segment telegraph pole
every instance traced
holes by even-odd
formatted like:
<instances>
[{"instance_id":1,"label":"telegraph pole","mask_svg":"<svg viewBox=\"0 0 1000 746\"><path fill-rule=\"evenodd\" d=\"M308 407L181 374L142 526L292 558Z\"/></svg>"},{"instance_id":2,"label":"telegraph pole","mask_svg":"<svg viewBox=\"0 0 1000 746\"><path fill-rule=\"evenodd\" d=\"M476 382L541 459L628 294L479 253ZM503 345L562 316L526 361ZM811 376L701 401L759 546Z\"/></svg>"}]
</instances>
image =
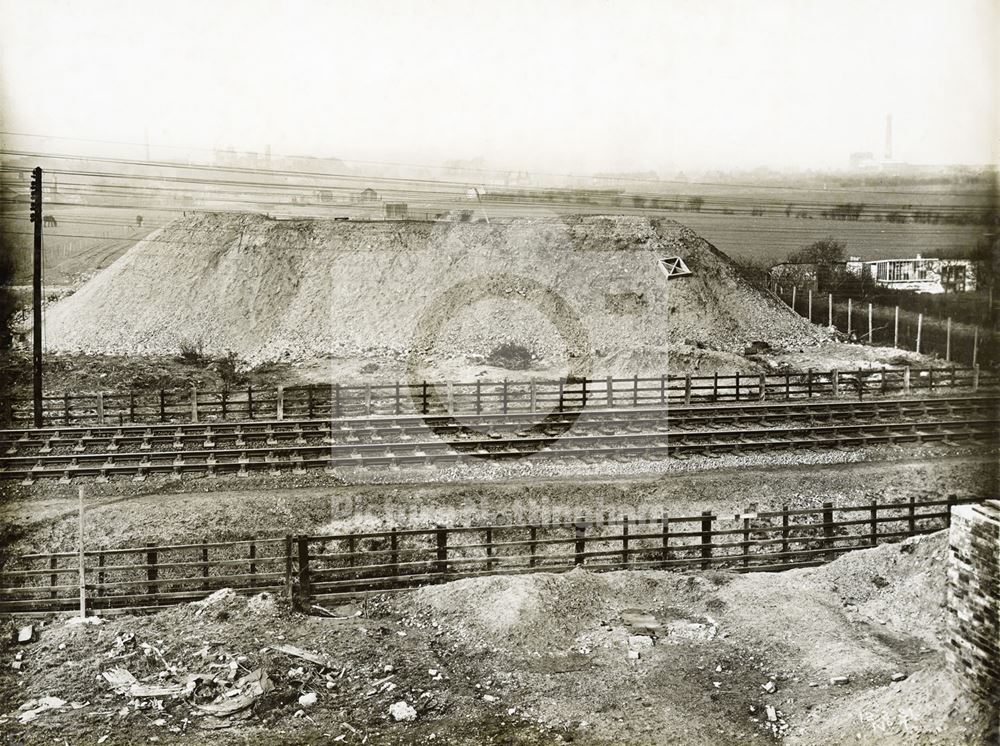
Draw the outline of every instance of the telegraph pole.
<instances>
[{"instance_id":1,"label":"telegraph pole","mask_svg":"<svg viewBox=\"0 0 1000 746\"><path fill-rule=\"evenodd\" d=\"M42 373L42 251L42 167L36 167L32 173L30 218L34 225L33 270L33 392L34 426L40 429L43 425Z\"/></svg>"}]
</instances>

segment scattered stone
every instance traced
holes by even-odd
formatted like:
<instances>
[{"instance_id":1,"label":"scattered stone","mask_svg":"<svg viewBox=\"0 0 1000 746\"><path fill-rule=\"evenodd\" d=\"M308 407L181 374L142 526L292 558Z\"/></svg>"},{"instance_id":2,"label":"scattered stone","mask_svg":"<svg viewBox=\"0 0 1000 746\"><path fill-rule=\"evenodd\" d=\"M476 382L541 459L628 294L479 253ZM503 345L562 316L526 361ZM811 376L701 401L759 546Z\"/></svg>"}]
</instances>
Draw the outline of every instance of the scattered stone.
<instances>
[{"instance_id":1,"label":"scattered stone","mask_svg":"<svg viewBox=\"0 0 1000 746\"><path fill-rule=\"evenodd\" d=\"M846 676L837 676L830 679L830 683L833 685L845 685L849 684L850 679Z\"/></svg>"},{"instance_id":2,"label":"scattered stone","mask_svg":"<svg viewBox=\"0 0 1000 746\"><path fill-rule=\"evenodd\" d=\"M304 694L298 698L299 704L303 707L308 707L316 704L318 698L316 692L310 692L305 694Z\"/></svg>"},{"instance_id":3,"label":"scattered stone","mask_svg":"<svg viewBox=\"0 0 1000 746\"><path fill-rule=\"evenodd\" d=\"M773 722L777 721L777 716L775 708L771 705L767 705L766 708L767 717L769 721Z\"/></svg>"},{"instance_id":4,"label":"scattered stone","mask_svg":"<svg viewBox=\"0 0 1000 746\"><path fill-rule=\"evenodd\" d=\"M628 650L628 660L640 660L640 655L639 651L635 650Z\"/></svg>"},{"instance_id":5,"label":"scattered stone","mask_svg":"<svg viewBox=\"0 0 1000 746\"><path fill-rule=\"evenodd\" d=\"M769 681L761 685L761 687L765 692L770 693L774 693L776 690L776 685L773 680L769 680Z\"/></svg>"},{"instance_id":6,"label":"scattered stone","mask_svg":"<svg viewBox=\"0 0 1000 746\"><path fill-rule=\"evenodd\" d=\"M404 721L415 721L417 717L417 711L405 701L399 701L390 706L389 713L397 722Z\"/></svg>"},{"instance_id":7,"label":"scattered stone","mask_svg":"<svg viewBox=\"0 0 1000 746\"><path fill-rule=\"evenodd\" d=\"M906 680L909 676L905 673L901 672L897 672L892 675L891 680L894 682L900 682Z\"/></svg>"},{"instance_id":8,"label":"scattered stone","mask_svg":"<svg viewBox=\"0 0 1000 746\"><path fill-rule=\"evenodd\" d=\"M645 648L651 648L653 645L653 641L651 637L643 635L631 635L628 639L628 643L629 647L634 649Z\"/></svg>"},{"instance_id":9,"label":"scattered stone","mask_svg":"<svg viewBox=\"0 0 1000 746\"><path fill-rule=\"evenodd\" d=\"M17 642L22 644L32 641L34 634L34 625L27 625L20 628L17 635Z\"/></svg>"}]
</instances>

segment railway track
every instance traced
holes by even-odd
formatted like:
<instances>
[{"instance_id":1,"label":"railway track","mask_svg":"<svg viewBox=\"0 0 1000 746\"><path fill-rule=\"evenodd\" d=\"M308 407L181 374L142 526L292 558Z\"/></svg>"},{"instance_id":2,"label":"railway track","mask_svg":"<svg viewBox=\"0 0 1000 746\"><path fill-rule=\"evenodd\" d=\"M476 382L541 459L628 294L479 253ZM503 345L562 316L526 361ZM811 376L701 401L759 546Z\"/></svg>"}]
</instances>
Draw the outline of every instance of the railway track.
<instances>
[{"instance_id":1,"label":"railway track","mask_svg":"<svg viewBox=\"0 0 1000 746\"><path fill-rule=\"evenodd\" d=\"M661 457L748 451L843 447L896 443L989 441L997 439L999 396L928 399L764 404L636 409L581 410L543 415L529 413L477 415L407 415L367 418L80 428L0 431L0 479L19 479L28 483L40 478L58 478L131 476L201 474L300 471L310 468L333 469L366 466L436 465L479 459L554 458Z\"/></svg>"}]
</instances>

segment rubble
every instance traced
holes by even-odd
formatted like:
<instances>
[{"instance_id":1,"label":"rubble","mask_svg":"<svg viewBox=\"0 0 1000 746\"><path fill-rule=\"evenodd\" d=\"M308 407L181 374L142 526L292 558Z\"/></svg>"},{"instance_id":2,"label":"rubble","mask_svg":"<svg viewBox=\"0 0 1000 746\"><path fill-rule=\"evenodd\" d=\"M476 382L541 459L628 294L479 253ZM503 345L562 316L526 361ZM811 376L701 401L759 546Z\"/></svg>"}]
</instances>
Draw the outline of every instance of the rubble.
<instances>
[{"instance_id":1,"label":"rubble","mask_svg":"<svg viewBox=\"0 0 1000 746\"><path fill-rule=\"evenodd\" d=\"M413 721L417 719L417 711L405 701L398 701L391 705L389 712L395 721Z\"/></svg>"}]
</instances>

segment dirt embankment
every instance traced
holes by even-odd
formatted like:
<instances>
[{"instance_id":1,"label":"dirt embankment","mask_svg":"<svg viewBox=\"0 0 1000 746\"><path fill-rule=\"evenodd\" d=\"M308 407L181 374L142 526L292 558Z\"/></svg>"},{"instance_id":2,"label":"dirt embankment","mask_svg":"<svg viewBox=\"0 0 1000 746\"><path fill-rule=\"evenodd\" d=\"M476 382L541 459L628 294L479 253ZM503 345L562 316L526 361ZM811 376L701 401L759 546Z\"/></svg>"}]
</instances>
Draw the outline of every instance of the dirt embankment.
<instances>
[{"instance_id":1,"label":"dirt embankment","mask_svg":"<svg viewBox=\"0 0 1000 746\"><path fill-rule=\"evenodd\" d=\"M830 744L983 744L984 714L964 697L941 654L946 536L942 534L854 553L820 569L767 574L688 574L644 571L484 578L454 582L337 611L339 618L306 617L265 596L248 600L222 595L212 603L178 607L150 617L118 617L96 626L52 623L37 627L38 641L17 645L8 634L0 645L0 724L19 744L51 743L54 736L72 742L134 743L152 738L168 743L341 743L548 744L764 744L779 736L794 746ZM136 677L136 689L117 693L105 675Z\"/></svg>"},{"instance_id":2,"label":"dirt embankment","mask_svg":"<svg viewBox=\"0 0 1000 746\"><path fill-rule=\"evenodd\" d=\"M485 359L502 343L518 344L530 351L535 366L560 366L579 373L647 370L683 369L707 358L729 368L751 341L763 340L779 347L817 344L824 335L774 299L753 289L739 277L731 261L691 231L671 221L619 216L509 220L488 225L475 223L280 221L256 215L203 214L176 221L151 235L48 313L47 345L53 350L124 354L171 354L183 344L200 343L210 355L232 350L251 363L322 358L371 358L406 361L409 368L430 366L446 360ZM694 274L668 281L657 265L659 257L680 255Z\"/></svg>"}]
</instances>

